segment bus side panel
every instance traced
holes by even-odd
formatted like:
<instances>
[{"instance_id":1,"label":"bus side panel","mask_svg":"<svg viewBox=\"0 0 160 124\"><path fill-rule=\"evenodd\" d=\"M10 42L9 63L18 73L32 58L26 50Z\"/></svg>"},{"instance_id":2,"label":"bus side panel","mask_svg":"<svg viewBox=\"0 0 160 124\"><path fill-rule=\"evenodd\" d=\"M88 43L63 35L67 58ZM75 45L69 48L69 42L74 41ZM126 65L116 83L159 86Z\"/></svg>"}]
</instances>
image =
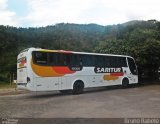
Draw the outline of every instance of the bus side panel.
<instances>
[{"instance_id":1,"label":"bus side panel","mask_svg":"<svg viewBox=\"0 0 160 124\"><path fill-rule=\"evenodd\" d=\"M36 90L39 91L45 91L58 90L59 88L59 77L35 77Z\"/></svg>"},{"instance_id":2,"label":"bus side panel","mask_svg":"<svg viewBox=\"0 0 160 124\"><path fill-rule=\"evenodd\" d=\"M127 71L126 75L129 80L129 84L139 83L138 82L138 75L133 75L130 70L129 67L126 69Z\"/></svg>"},{"instance_id":3,"label":"bus side panel","mask_svg":"<svg viewBox=\"0 0 160 124\"><path fill-rule=\"evenodd\" d=\"M93 70L95 70L91 67L82 67L84 68L80 71L78 71L74 74L68 74L67 77L67 86L66 84L67 87L65 88L69 89L73 89L73 86L76 81L79 80L83 81L85 88L88 87L90 87L91 81L92 78L93 80L93 76L92 73L93 75Z\"/></svg>"},{"instance_id":4,"label":"bus side panel","mask_svg":"<svg viewBox=\"0 0 160 124\"><path fill-rule=\"evenodd\" d=\"M82 75L75 75L71 76L71 74L69 77L69 74L66 78L66 83L65 81L66 85L65 84L67 90L68 89L73 89L73 86L76 81L79 80L83 81L84 85L84 87L89 87L88 76L84 75L86 76Z\"/></svg>"},{"instance_id":5,"label":"bus side panel","mask_svg":"<svg viewBox=\"0 0 160 124\"><path fill-rule=\"evenodd\" d=\"M90 87L96 87L105 86L114 85L121 84L121 81L123 76L120 76L115 80L116 79L112 80L104 80L105 73L100 73L98 74L94 72L94 67L84 67L82 71L76 72L77 73L70 75L65 76L67 77L62 77L62 81L63 80L61 85L66 85L61 87L63 87L62 89L66 89L64 88L65 86L67 90L68 89L72 89L73 88L73 84L74 84L76 80L82 80L84 82L85 86L85 88Z\"/></svg>"},{"instance_id":6,"label":"bus side panel","mask_svg":"<svg viewBox=\"0 0 160 124\"><path fill-rule=\"evenodd\" d=\"M120 85L121 83L121 81L122 77L118 77L118 79L108 80L104 80L103 83L104 81L103 85L104 84L103 86L109 86L116 85ZM104 79L104 76L103 77Z\"/></svg>"}]
</instances>

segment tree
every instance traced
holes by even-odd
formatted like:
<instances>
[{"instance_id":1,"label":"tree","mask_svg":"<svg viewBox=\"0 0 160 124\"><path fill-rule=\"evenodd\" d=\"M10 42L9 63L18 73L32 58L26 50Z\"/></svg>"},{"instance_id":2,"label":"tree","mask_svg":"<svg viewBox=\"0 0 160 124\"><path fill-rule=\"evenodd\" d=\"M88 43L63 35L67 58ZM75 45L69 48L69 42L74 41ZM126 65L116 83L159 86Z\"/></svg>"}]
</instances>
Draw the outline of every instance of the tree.
<instances>
[{"instance_id":1,"label":"tree","mask_svg":"<svg viewBox=\"0 0 160 124\"><path fill-rule=\"evenodd\" d=\"M157 78L158 70L158 69L160 66L160 41L158 41L154 39L147 39L147 41L142 45L144 46L139 46L133 49L132 50L133 56L135 56L136 61L138 65L143 73L147 74L148 77L149 75L149 78L153 79Z\"/></svg>"}]
</instances>

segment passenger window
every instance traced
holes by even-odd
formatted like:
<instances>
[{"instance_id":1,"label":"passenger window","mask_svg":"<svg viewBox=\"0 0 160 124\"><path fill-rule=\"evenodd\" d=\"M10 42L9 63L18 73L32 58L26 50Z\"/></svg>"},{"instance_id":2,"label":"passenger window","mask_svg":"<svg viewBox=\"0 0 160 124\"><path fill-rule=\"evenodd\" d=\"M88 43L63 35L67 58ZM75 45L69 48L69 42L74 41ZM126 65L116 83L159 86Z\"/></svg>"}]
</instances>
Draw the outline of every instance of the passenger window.
<instances>
[{"instance_id":1,"label":"passenger window","mask_svg":"<svg viewBox=\"0 0 160 124\"><path fill-rule=\"evenodd\" d=\"M47 59L47 52L42 52L34 51L33 54L33 59L34 63L42 65L47 65L48 64Z\"/></svg>"},{"instance_id":2,"label":"passenger window","mask_svg":"<svg viewBox=\"0 0 160 124\"><path fill-rule=\"evenodd\" d=\"M53 65L51 66L56 65L57 65L58 61L57 63L58 58L57 60L58 56L58 54L56 53L50 52L49 55L49 65Z\"/></svg>"},{"instance_id":3,"label":"passenger window","mask_svg":"<svg viewBox=\"0 0 160 124\"><path fill-rule=\"evenodd\" d=\"M65 61L65 55L61 53L57 53L59 54L58 57L58 61L57 65L64 66L66 64Z\"/></svg>"},{"instance_id":4,"label":"passenger window","mask_svg":"<svg viewBox=\"0 0 160 124\"><path fill-rule=\"evenodd\" d=\"M120 63L120 66L123 67L127 67L127 64L126 57L120 57L120 61L119 59Z\"/></svg>"},{"instance_id":5,"label":"passenger window","mask_svg":"<svg viewBox=\"0 0 160 124\"><path fill-rule=\"evenodd\" d=\"M95 65L98 67L104 67L105 65L104 59L105 61L104 56L95 56Z\"/></svg>"},{"instance_id":6,"label":"passenger window","mask_svg":"<svg viewBox=\"0 0 160 124\"><path fill-rule=\"evenodd\" d=\"M110 67L111 65L110 66L110 61L109 56L105 56L104 61L104 66L106 67Z\"/></svg>"},{"instance_id":7,"label":"passenger window","mask_svg":"<svg viewBox=\"0 0 160 124\"><path fill-rule=\"evenodd\" d=\"M109 57L110 66L112 67L115 67L116 63L115 65L115 59L114 58L116 57L110 56Z\"/></svg>"},{"instance_id":8,"label":"passenger window","mask_svg":"<svg viewBox=\"0 0 160 124\"><path fill-rule=\"evenodd\" d=\"M49 61L50 65L55 66L65 66L70 65L71 61L70 63L70 55L61 53L57 53L53 52L54 53L49 53Z\"/></svg>"},{"instance_id":9,"label":"passenger window","mask_svg":"<svg viewBox=\"0 0 160 124\"><path fill-rule=\"evenodd\" d=\"M73 66L80 66L80 58L78 54L73 54L69 57L71 57L71 60L70 65Z\"/></svg>"},{"instance_id":10,"label":"passenger window","mask_svg":"<svg viewBox=\"0 0 160 124\"><path fill-rule=\"evenodd\" d=\"M90 67L95 66L95 65L94 62L95 64L95 59L93 55L81 55L81 61L83 66Z\"/></svg>"},{"instance_id":11,"label":"passenger window","mask_svg":"<svg viewBox=\"0 0 160 124\"><path fill-rule=\"evenodd\" d=\"M65 61L64 59L65 63L64 61L65 65L69 66L71 63L71 55L70 54L66 54L65 57Z\"/></svg>"}]
</instances>

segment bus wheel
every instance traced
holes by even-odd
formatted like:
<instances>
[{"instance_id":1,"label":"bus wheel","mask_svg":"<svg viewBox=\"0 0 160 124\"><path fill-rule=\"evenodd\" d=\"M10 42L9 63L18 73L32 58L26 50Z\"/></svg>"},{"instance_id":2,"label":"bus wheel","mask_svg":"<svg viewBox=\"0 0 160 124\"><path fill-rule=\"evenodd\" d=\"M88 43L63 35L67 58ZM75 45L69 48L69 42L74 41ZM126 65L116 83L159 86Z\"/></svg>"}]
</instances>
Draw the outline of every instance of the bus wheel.
<instances>
[{"instance_id":1,"label":"bus wheel","mask_svg":"<svg viewBox=\"0 0 160 124\"><path fill-rule=\"evenodd\" d=\"M74 95L83 93L84 87L84 83L81 81L76 81L73 86L73 88L72 92Z\"/></svg>"},{"instance_id":2,"label":"bus wheel","mask_svg":"<svg viewBox=\"0 0 160 124\"><path fill-rule=\"evenodd\" d=\"M71 92L71 90L60 90L59 92L63 94L70 94Z\"/></svg>"},{"instance_id":3,"label":"bus wheel","mask_svg":"<svg viewBox=\"0 0 160 124\"><path fill-rule=\"evenodd\" d=\"M122 88L128 88L129 86L129 82L128 78L124 78L122 81Z\"/></svg>"}]
</instances>

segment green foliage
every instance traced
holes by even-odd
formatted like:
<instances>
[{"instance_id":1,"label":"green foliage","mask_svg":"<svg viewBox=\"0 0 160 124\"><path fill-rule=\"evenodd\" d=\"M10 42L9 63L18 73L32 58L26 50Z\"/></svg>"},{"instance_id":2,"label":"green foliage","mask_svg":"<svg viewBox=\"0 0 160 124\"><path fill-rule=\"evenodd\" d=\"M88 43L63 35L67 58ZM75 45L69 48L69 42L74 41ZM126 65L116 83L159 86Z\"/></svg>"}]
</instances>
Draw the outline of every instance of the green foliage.
<instances>
[{"instance_id":1,"label":"green foliage","mask_svg":"<svg viewBox=\"0 0 160 124\"><path fill-rule=\"evenodd\" d=\"M36 28L18 28L6 26L0 26L0 80L8 80L8 75L16 72L16 59L19 52L24 49L31 47L37 47L51 49L59 49L77 51L95 52L102 53L118 54L129 55L134 57L139 68L139 72L150 72L153 76L156 71L160 65L160 22L153 20L147 21L133 21L122 24L105 26L102 26L94 24L83 25L77 24L68 24L62 23L51 26Z\"/></svg>"},{"instance_id":2,"label":"green foliage","mask_svg":"<svg viewBox=\"0 0 160 124\"><path fill-rule=\"evenodd\" d=\"M127 55L128 54L127 47L127 42L124 40L125 41L121 40L108 40L106 41L101 41L97 47L95 48L94 52L102 53L111 54L116 54Z\"/></svg>"},{"instance_id":3,"label":"green foliage","mask_svg":"<svg viewBox=\"0 0 160 124\"><path fill-rule=\"evenodd\" d=\"M160 23L156 21L151 21L143 22L145 21L139 22L131 22L131 24L126 24L119 26L122 28L117 29L116 34L114 32L112 35L113 37L108 38L108 36L112 36L108 33L111 33L111 29L106 33L108 34L103 41L99 42L99 45L95 48L94 52L107 53L116 54L120 54L129 55L134 57L138 66L140 76L142 76L142 73L149 78L154 79L156 79L158 74L158 69L160 66L160 29L159 31ZM116 28L114 27L113 27L114 29Z\"/></svg>"}]
</instances>

